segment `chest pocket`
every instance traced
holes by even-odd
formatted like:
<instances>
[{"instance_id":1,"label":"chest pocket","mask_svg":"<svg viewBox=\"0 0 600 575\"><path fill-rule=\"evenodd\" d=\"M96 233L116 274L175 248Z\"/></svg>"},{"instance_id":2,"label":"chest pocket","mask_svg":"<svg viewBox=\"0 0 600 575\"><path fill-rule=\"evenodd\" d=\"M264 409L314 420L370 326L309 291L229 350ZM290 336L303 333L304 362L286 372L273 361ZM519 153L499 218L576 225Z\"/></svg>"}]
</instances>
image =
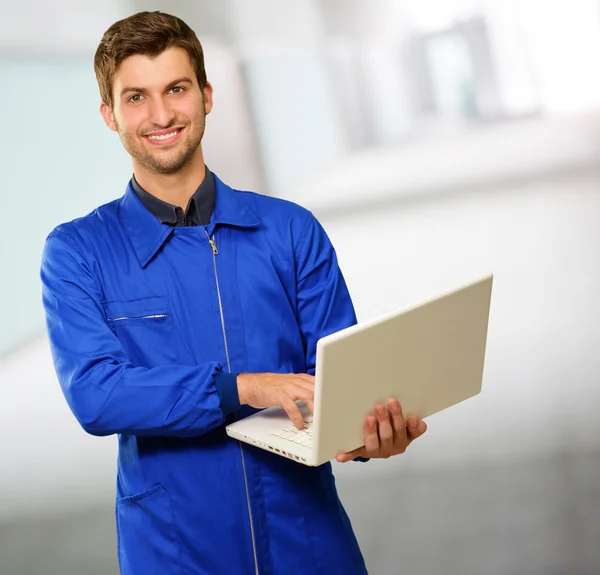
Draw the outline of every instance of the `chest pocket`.
<instances>
[{"instance_id":1,"label":"chest pocket","mask_svg":"<svg viewBox=\"0 0 600 575\"><path fill-rule=\"evenodd\" d=\"M169 299L163 296L155 296L133 300L105 302L103 306L107 324L120 341L133 365L145 367L151 367L176 363L178 354L172 315Z\"/></svg>"}]
</instances>

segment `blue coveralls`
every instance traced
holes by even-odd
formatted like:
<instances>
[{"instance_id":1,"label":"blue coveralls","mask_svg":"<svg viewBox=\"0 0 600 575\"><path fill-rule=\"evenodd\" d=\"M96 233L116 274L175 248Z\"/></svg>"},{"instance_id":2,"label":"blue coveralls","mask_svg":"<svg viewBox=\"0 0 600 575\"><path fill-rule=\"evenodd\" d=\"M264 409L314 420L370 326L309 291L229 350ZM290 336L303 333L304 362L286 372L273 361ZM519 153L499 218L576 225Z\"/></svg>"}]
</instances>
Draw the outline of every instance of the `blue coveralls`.
<instances>
[{"instance_id":1,"label":"blue coveralls","mask_svg":"<svg viewBox=\"0 0 600 575\"><path fill-rule=\"evenodd\" d=\"M355 323L354 310L332 246L324 230L310 212L290 202L229 188L216 177L215 211L208 226L172 227L161 223L140 202L129 183L124 196L79 219L59 226L47 238L42 264L43 299L55 368L67 402L82 427L92 435L119 434L116 513L119 563L123 575L365 574L366 568L350 523L338 497L330 463L313 469L228 438L223 426L256 410L231 404L236 372L314 373L317 339ZM221 376L229 387L219 392L214 382Z\"/></svg>"}]
</instances>

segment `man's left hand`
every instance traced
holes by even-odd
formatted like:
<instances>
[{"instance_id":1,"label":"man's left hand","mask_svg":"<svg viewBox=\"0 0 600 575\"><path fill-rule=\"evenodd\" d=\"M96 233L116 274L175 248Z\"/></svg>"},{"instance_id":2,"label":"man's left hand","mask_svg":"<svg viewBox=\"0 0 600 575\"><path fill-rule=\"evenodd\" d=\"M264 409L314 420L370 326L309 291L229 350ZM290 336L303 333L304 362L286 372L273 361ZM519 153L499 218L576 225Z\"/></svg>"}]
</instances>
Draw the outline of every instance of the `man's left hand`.
<instances>
[{"instance_id":1,"label":"man's left hand","mask_svg":"<svg viewBox=\"0 0 600 575\"><path fill-rule=\"evenodd\" d=\"M366 458L387 458L391 456L404 453L412 441L425 433L427 426L424 421L411 416L405 421L400 404L397 400L391 399L388 403L387 407L381 404L376 405L372 414L368 414L364 423L364 446L347 453L340 454L335 458L339 462L347 462L359 457Z\"/></svg>"}]
</instances>

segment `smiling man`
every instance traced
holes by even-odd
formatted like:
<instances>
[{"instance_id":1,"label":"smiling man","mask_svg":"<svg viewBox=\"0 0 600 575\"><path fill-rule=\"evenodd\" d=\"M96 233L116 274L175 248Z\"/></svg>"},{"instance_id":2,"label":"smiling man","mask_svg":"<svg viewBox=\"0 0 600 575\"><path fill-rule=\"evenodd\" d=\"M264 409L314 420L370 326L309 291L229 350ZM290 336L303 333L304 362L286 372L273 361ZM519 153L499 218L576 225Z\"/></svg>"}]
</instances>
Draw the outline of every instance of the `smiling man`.
<instances>
[{"instance_id":1,"label":"smiling man","mask_svg":"<svg viewBox=\"0 0 600 575\"><path fill-rule=\"evenodd\" d=\"M205 166L201 144L214 92L206 77L202 48L193 31L181 19L158 12L143 12L116 23L107 30L97 50L94 63L102 101L101 114L108 128L117 132L133 163L133 175L121 197L76 220L56 227L46 241L41 271L48 331L57 374L67 402L83 428L92 435L119 435L116 514L120 571L126 575L205 575L306 573L352 575L367 572L350 523L337 495L330 463L313 469L230 439L223 427L264 407L282 406L299 428L303 424L296 400L313 407L316 340L356 322L350 298L329 238L310 212L292 203L228 187ZM338 457L338 461L397 455L426 430L424 422L403 418L400 405L391 399L388 406L378 404L365 420L365 447Z\"/></svg>"}]
</instances>

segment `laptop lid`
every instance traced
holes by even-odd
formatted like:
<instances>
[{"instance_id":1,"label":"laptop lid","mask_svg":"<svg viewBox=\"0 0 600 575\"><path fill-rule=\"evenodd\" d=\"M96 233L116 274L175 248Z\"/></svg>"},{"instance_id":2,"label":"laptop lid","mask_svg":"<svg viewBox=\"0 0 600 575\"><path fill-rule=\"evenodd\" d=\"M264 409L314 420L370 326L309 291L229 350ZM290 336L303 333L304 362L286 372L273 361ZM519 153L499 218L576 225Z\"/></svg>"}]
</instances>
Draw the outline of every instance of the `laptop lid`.
<instances>
[{"instance_id":1,"label":"laptop lid","mask_svg":"<svg viewBox=\"0 0 600 575\"><path fill-rule=\"evenodd\" d=\"M315 400L315 416L312 447L315 465L330 460L341 452L348 452L364 444L362 421L377 402L387 403L388 398L395 397L401 402L405 418L410 415L424 418L474 396L481 392L493 276L491 274L451 291L396 312L351 327L321 339L317 345Z\"/></svg>"}]
</instances>

